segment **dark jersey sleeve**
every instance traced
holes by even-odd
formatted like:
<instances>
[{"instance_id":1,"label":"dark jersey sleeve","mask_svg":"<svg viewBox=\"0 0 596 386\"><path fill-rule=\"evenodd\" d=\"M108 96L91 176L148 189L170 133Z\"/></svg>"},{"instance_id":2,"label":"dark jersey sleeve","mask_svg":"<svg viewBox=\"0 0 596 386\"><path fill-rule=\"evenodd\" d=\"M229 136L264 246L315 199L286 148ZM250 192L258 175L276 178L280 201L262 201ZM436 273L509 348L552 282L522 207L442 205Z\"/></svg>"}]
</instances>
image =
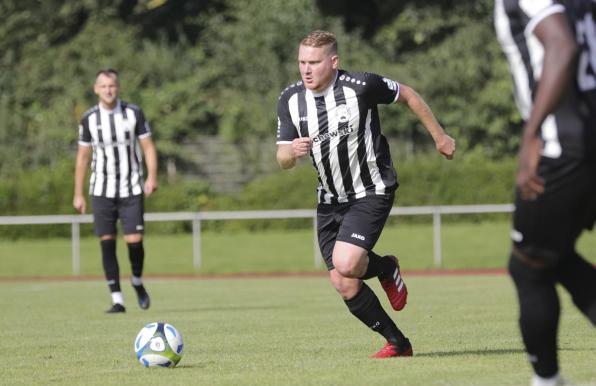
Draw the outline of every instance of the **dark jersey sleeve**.
<instances>
[{"instance_id":1,"label":"dark jersey sleeve","mask_svg":"<svg viewBox=\"0 0 596 386\"><path fill-rule=\"evenodd\" d=\"M289 109L289 99L287 94L282 94L278 101L277 110L277 123L278 121L277 130L277 143L288 143L299 137L298 131L292 120L291 115Z\"/></svg>"},{"instance_id":2,"label":"dark jersey sleeve","mask_svg":"<svg viewBox=\"0 0 596 386\"><path fill-rule=\"evenodd\" d=\"M587 102L593 116L596 116L596 27L596 2L584 0L569 1L566 5L566 11L575 26L575 35L577 43L580 48L580 53L578 61L577 78L577 83L583 97Z\"/></svg>"},{"instance_id":3,"label":"dark jersey sleeve","mask_svg":"<svg viewBox=\"0 0 596 386\"><path fill-rule=\"evenodd\" d=\"M87 145L92 142L92 137L90 132L89 127L87 116L86 114L81 120L79 126L79 134L78 143Z\"/></svg>"},{"instance_id":4,"label":"dark jersey sleeve","mask_svg":"<svg viewBox=\"0 0 596 386\"><path fill-rule=\"evenodd\" d=\"M378 74L367 73L365 78L366 84L365 93L370 101L375 104L387 104L394 103L397 99L399 95L399 89L400 91L399 83L393 80L377 75Z\"/></svg>"},{"instance_id":5,"label":"dark jersey sleeve","mask_svg":"<svg viewBox=\"0 0 596 386\"><path fill-rule=\"evenodd\" d=\"M151 135L151 129L148 122L146 121L143 110L137 106L134 106L137 108L134 108L136 119L135 135L141 138L146 137Z\"/></svg>"}]
</instances>

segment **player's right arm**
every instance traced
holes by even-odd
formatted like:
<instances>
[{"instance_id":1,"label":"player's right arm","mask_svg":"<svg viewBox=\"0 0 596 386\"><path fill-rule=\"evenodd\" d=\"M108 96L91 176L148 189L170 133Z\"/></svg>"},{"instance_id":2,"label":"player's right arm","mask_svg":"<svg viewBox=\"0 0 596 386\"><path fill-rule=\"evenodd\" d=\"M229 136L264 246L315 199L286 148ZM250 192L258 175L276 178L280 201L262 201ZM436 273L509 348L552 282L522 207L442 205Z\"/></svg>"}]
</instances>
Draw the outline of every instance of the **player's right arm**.
<instances>
[{"instance_id":1,"label":"player's right arm","mask_svg":"<svg viewBox=\"0 0 596 386\"><path fill-rule=\"evenodd\" d=\"M89 163L91 151L91 146L87 146L79 144L76 160L75 169L74 189L73 206L76 210L82 214L85 213L86 207L86 201L84 195L84 180L87 168Z\"/></svg>"},{"instance_id":2,"label":"player's right arm","mask_svg":"<svg viewBox=\"0 0 596 386\"><path fill-rule=\"evenodd\" d=\"M276 156L279 166L283 169L289 169L294 167L298 159L309 153L312 147L312 141L306 132L302 136L299 129L299 124L293 120L288 106L291 96L297 97L292 92L288 92L289 88L286 88L278 100L277 113L278 117L277 138L277 151ZM295 117L296 121L299 118Z\"/></svg>"},{"instance_id":3,"label":"player's right arm","mask_svg":"<svg viewBox=\"0 0 596 386\"><path fill-rule=\"evenodd\" d=\"M297 159L305 155L309 154L312 147L312 141L309 137L295 138L291 143L287 144L277 144L277 159L278 163L282 169L289 169L295 166Z\"/></svg>"},{"instance_id":4,"label":"player's right arm","mask_svg":"<svg viewBox=\"0 0 596 386\"><path fill-rule=\"evenodd\" d=\"M575 67L575 60L578 50L574 38L563 13L553 13L540 21L533 30L533 34L538 38L544 48L543 68L535 95L532 109L523 130L522 142L519 150L518 169L516 177L516 183L523 199L534 199L544 191L544 181L538 174L538 166L542 144L540 137L540 129L547 116L552 113L567 90L573 76Z\"/></svg>"}]
</instances>

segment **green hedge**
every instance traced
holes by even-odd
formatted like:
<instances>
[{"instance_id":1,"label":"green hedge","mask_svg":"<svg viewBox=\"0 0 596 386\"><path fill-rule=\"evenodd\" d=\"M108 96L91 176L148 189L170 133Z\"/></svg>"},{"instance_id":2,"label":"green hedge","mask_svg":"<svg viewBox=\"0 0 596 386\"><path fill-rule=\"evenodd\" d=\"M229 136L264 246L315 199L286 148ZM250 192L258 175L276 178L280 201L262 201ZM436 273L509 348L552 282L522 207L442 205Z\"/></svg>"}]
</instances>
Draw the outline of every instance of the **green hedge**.
<instances>
[{"instance_id":1,"label":"green hedge","mask_svg":"<svg viewBox=\"0 0 596 386\"><path fill-rule=\"evenodd\" d=\"M510 203L512 198L513 175L515 168L515 159L487 160L481 153L460 154L450 162L433 153L412 159L395 162L400 183L397 195L396 206L483 204ZM296 168L255 179L242 192L231 195L213 195L204 181L188 178L169 181L160 181L160 189L146 201L146 211L151 212L186 211L291 209L315 208L317 179L313 168L308 160L304 160ZM73 160L65 160L57 164L28 174L6 178L0 185L0 215L7 215L72 214ZM208 221L203 225L204 229L217 230L280 228L301 228L312 225L310 220L292 220L252 221ZM67 236L71 230L68 226L0 226L0 238ZM148 224L148 230L169 233L175 233L190 230L190 223L178 222L161 222ZM91 227L83 227L82 234L91 233Z\"/></svg>"},{"instance_id":2,"label":"green hedge","mask_svg":"<svg viewBox=\"0 0 596 386\"><path fill-rule=\"evenodd\" d=\"M74 160L66 159L50 167L42 168L30 173L25 173L4 178L0 184L0 215L38 215L75 214L76 212L72 206L74 171ZM151 212L182 211L196 211L203 210L211 201L208 184L203 181L194 179L178 179L170 181L160 181L160 186L157 192L145 201L146 211ZM40 225L5 226L0 224L0 238L39 237L70 236L70 226ZM190 230L191 225L183 222L160 222L150 224L149 229L167 233L174 233ZM92 226L83 226L80 232L84 235L92 234ZM91 207L88 199L87 204L87 213L91 213Z\"/></svg>"},{"instance_id":3,"label":"green hedge","mask_svg":"<svg viewBox=\"0 0 596 386\"><path fill-rule=\"evenodd\" d=\"M394 162L400 184L397 194L396 204L402 206L425 205L447 205L508 203L512 201L513 178L516 163L514 159L490 160L477 153L459 154L454 160L448 161L438 154L429 154L412 159ZM232 197L221 198L216 203L224 209L268 209L311 208L316 205L316 193L317 181L314 169L309 162L301 162L299 166L288 171L280 171L270 176L257 179L247 185L243 192Z\"/></svg>"},{"instance_id":4,"label":"green hedge","mask_svg":"<svg viewBox=\"0 0 596 386\"><path fill-rule=\"evenodd\" d=\"M458 154L454 160L448 161L438 154L427 154L410 160L394 161L400 184L396 197L396 206L450 205L493 204L512 203L513 179L516 163L514 158L495 160L488 159L481 153L471 152L466 154ZM210 209L217 210L298 209L315 208L317 180L315 172L309 160L305 160L297 167L288 171L280 171L272 175L254 180L239 194L228 197L218 197ZM250 221L246 220L238 223L229 222L212 225L220 229L248 228L253 229L269 228L273 226L291 228L311 226L311 220L301 220ZM488 217L503 218L504 215L471 215L459 216L452 215L445 218L446 221L464 219L468 221ZM401 218L397 221L428 221L429 217Z\"/></svg>"}]
</instances>

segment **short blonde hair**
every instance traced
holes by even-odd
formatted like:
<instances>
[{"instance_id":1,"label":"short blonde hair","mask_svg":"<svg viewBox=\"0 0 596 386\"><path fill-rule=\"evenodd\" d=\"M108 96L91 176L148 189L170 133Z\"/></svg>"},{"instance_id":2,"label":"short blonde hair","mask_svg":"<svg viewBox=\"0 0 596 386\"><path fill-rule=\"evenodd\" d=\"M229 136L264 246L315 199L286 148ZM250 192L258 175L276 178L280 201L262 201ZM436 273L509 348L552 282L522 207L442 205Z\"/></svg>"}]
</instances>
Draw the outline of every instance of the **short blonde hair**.
<instances>
[{"instance_id":1,"label":"short blonde hair","mask_svg":"<svg viewBox=\"0 0 596 386\"><path fill-rule=\"evenodd\" d=\"M316 47L326 47L329 54L337 54L338 48L336 36L332 33L327 31L320 30L316 30L311 32L302 39L300 43L301 46Z\"/></svg>"}]
</instances>

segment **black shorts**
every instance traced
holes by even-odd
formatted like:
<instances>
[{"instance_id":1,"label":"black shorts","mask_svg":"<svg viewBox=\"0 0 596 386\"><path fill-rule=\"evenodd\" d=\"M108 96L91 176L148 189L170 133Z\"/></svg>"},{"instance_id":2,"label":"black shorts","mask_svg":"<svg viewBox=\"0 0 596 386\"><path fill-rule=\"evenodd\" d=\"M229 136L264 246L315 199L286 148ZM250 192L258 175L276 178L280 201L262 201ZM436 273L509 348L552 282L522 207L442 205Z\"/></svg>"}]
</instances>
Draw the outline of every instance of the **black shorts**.
<instances>
[{"instance_id":1,"label":"black shorts","mask_svg":"<svg viewBox=\"0 0 596 386\"><path fill-rule=\"evenodd\" d=\"M387 195L369 195L352 202L336 204L318 204L317 211L318 242L322 255L329 271L333 269L332 257L335 241L341 241L356 245L370 251L374 246L380 236L388 216L393 206L394 198L394 193Z\"/></svg>"},{"instance_id":2,"label":"black shorts","mask_svg":"<svg viewBox=\"0 0 596 386\"><path fill-rule=\"evenodd\" d=\"M124 235L133 234L142 234L144 231L144 220L143 216L144 210L144 195L140 195L123 198L109 198L97 196L91 196L93 209L95 234L98 236L109 235L117 235L116 223L119 217L123 227Z\"/></svg>"},{"instance_id":3,"label":"black shorts","mask_svg":"<svg viewBox=\"0 0 596 386\"><path fill-rule=\"evenodd\" d=\"M561 161L542 159L538 173L545 179L545 192L533 201L522 200L517 190L516 192L512 234L513 244L531 259L536 260L548 266L554 266L563 258L574 251L577 239L583 230L592 228L596 215L596 192L595 181L596 175L593 169L588 165L579 161Z\"/></svg>"}]
</instances>

